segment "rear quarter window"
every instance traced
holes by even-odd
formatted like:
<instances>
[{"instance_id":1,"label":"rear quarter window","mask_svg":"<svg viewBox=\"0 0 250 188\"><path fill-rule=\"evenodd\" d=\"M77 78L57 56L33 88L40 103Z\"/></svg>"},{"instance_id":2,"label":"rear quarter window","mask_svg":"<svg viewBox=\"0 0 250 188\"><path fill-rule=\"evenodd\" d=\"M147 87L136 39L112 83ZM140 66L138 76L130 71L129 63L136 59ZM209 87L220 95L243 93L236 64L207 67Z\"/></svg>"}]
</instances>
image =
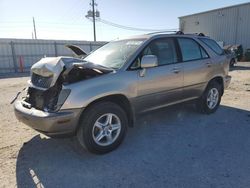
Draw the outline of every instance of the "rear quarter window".
<instances>
[{"instance_id":1,"label":"rear quarter window","mask_svg":"<svg viewBox=\"0 0 250 188\"><path fill-rule=\"evenodd\" d=\"M222 55L223 54L223 50L218 44L218 43L211 39L205 38L198 38L206 45L216 53L219 55Z\"/></svg>"}]
</instances>

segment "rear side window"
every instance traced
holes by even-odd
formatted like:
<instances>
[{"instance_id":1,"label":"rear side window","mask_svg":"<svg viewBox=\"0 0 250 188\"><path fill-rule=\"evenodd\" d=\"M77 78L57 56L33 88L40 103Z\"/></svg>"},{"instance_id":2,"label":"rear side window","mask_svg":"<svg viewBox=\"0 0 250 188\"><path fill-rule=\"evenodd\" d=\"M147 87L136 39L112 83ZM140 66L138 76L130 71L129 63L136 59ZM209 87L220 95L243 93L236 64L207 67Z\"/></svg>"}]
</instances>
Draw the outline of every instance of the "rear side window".
<instances>
[{"instance_id":1,"label":"rear side window","mask_svg":"<svg viewBox=\"0 0 250 188\"><path fill-rule=\"evenodd\" d=\"M204 38L200 38L200 40L204 43L216 53L219 55L222 55L223 53L223 49L216 43L218 42L213 41L215 40Z\"/></svg>"},{"instance_id":2,"label":"rear side window","mask_svg":"<svg viewBox=\"0 0 250 188\"><path fill-rule=\"evenodd\" d=\"M182 56L183 61L188 61L201 59L208 58L208 55L202 47L196 42L192 39L186 38L178 38L179 45L181 50Z\"/></svg>"}]
</instances>

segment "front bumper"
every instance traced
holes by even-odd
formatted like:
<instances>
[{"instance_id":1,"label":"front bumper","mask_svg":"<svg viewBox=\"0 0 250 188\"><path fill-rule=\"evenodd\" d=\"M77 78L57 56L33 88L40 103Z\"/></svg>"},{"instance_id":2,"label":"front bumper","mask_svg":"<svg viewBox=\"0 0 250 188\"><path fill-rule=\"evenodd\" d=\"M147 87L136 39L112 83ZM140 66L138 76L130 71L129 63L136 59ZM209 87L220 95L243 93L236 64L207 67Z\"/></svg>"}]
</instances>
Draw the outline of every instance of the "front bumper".
<instances>
[{"instance_id":1,"label":"front bumper","mask_svg":"<svg viewBox=\"0 0 250 188\"><path fill-rule=\"evenodd\" d=\"M231 76L227 75L224 80L224 89L228 88L229 85L231 81Z\"/></svg>"},{"instance_id":2,"label":"front bumper","mask_svg":"<svg viewBox=\"0 0 250 188\"><path fill-rule=\"evenodd\" d=\"M14 106L15 114L18 120L24 123L30 127L48 136L58 136L71 135L75 133L77 126L82 110L83 109L73 109L63 110L53 113L45 112L34 108L30 108L24 107L22 100L18 101L16 101Z\"/></svg>"}]
</instances>

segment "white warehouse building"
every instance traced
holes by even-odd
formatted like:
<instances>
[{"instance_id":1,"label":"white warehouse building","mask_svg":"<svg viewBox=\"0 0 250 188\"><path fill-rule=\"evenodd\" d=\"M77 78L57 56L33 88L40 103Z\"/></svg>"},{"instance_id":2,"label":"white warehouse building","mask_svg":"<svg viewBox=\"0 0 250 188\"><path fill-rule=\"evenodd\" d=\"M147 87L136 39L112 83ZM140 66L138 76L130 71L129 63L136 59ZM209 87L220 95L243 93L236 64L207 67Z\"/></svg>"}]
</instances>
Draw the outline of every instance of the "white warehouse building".
<instances>
[{"instance_id":1,"label":"white warehouse building","mask_svg":"<svg viewBox=\"0 0 250 188\"><path fill-rule=\"evenodd\" d=\"M247 3L221 8L199 13L183 16L179 17L179 26L181 31L185 33L203 33L219 42L223 42L223 45L227 45L242 44L244 51L250 47L250 2Z\"/></svg>"}]
</instances>

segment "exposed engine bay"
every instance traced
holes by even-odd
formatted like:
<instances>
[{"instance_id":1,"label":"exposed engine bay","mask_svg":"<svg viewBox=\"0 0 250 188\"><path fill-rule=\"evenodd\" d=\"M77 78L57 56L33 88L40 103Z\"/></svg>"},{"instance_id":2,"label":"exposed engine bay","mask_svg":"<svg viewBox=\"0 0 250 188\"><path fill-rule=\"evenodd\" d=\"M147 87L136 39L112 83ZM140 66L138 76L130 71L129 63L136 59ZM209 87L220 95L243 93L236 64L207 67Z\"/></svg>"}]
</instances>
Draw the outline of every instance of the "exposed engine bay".
<instances>
[{"instance_id":1,"label":"exposed engine bay","mask_svg":"<svg viewBox=\"0 0 250 188\"><path fill-rule=\"evenodd\" d=\"M23 101L24 101L23 106L29 108L33 107L37 109L49 112L55 112L59 109L66 99L70 92L63 89L63 85L65 85L92 78L105 74L112 72L114 70L103 66L87 62L80 58L66 57L46 57L48 58L43 58L31 67L31 79L29 82L29 86L27 90L27 94Z\"/></svg>"}]
</instances>

